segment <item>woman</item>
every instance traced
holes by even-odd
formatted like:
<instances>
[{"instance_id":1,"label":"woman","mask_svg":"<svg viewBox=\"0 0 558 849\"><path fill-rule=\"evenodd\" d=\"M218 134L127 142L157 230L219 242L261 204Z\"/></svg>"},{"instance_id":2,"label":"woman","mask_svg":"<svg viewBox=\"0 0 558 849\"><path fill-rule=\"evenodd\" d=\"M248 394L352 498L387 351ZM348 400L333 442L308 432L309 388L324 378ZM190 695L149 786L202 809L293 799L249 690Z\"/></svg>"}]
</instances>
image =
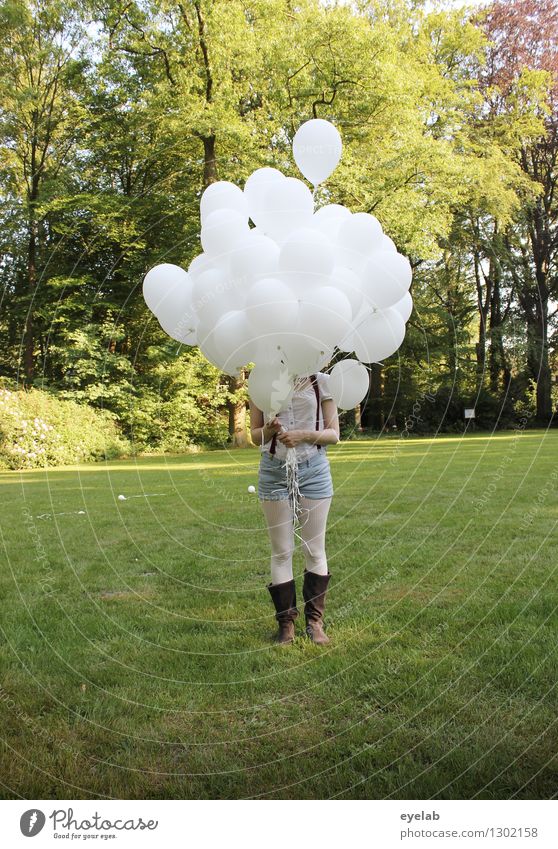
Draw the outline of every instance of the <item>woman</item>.
<instances>
[{"instance_id":1,"label":"woman","mask_svg":"<svg viewBox=\"0 0 558 849\"><path fill-rule=\"evenodd\" d=\"M333 494L333 488L326 446L339 441L339 425L337 409L329 390L329 375L320 372L315 375L297 380L290 404L269 422L265 424L262 411L251 402L251 434L253 442L262 446L258 483L258 494L266 519L271 546L271 582L268 587L275 609L279 627L275 640L280 643L291 643L295 635L294 621L298 615L292 565L294 545L293 513L288 491L285 459L288 447L296 449L300 500L300 531L305 560L303 591L306 634L316 644L330 642L323 629L323 616L327 586L330 578L325 549L325 537L327 518Z\"/></svg>"}]
</instances>

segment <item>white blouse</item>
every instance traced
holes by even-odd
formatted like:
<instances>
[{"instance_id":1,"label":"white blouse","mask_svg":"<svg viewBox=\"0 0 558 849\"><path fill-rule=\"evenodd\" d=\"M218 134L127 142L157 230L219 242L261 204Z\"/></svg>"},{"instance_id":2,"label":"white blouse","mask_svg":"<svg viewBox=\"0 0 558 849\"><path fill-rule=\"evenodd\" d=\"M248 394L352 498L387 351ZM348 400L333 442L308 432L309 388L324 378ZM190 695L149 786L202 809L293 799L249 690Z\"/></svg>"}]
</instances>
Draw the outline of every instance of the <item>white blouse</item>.
<instances>
[{"instance_id":1,"label":"white blouse","mask_svg":"<svg viewBox=\"0 0 558 849\"><path fill-rule=\"evenodd\" d=\"M310 378L300 388L295 388L290 404L276 415L285 430L316 430L316 394ZM319 424L319 430L324 429L324 421L321 401L333 398L329 389L329 374L318 372L316 376L320 395ZM308 459L319 450L317 445L304 442L295 446L298 462ZM275 455L279 459L285 459L287 452L287 447L280 442L277 437ZM261 452L270 450L272 439L261 446ZM328 446L322 445L320 451L326 451Z\"/></svg>"}]
</instances>

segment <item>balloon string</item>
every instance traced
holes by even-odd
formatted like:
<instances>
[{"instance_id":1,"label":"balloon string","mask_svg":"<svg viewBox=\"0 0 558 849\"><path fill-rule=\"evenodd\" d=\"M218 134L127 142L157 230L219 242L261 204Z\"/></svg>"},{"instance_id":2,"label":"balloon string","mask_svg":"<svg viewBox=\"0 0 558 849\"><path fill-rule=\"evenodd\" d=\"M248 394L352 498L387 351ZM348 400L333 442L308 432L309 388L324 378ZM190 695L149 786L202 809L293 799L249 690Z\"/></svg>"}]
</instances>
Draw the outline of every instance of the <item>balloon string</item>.
<instances>
[{"instance_id":1,"label":"balloon string","mask_svg":"<svg viewBox=\"0 0 558 849\"><path fill-rule=\"evenodd\" d=\"M285 463L287 483L287 489L293 515L293 532L300 540L300 536L297 532L300 528L300 513L302 509L300 499L301 496L298 479L298 466L296 449L293 447L287 449L286 461Z\"/></svg>"},{"instance_id":2,"label":"balloon string","mask_svg":"<svg viewBox=\"0 0 558 849\"><path fill-rule=\"evenodd\" d=\"M363 365L366 370L370 372L372 371L372 369L371 365L379 365L383 367L384 367L384 363L377 361L372 361L372 364L368 364L364 363L357 359L354 359L355 362L359 362L362 366ZM352 359L354 358L349 357L345 357L343 361L344 362ZM330 371L332 368L334 367L330 367ZM330 372L326 372L324 373L328 373Z\"/></svg>"},{"instance_id":3,"label":"balloon string","mask_svg":"<svg viewBox=\"0 0 558 849\"><path fill-rule=\"evenodd\" d=\"M301 495L298 477L298 459L295 447L289 447L286 452L285 467L287 492L292 512L292 526L294 535L302 542L302 538L299 532L301 528L300 519L300 514L302 510L301 500L300 502ZM272 492L281 492L280 487ZM263 432L262 434L262 443L263 441Z\"/></svg>"},{"instance_id":4,"label":"balloon string","mask_svg":"<svg viewBox=\"0 0 558 849\"><path fill-rule=\"evenodd\" d=\"M362 363L361 361L357 360L355 361L360 362L370 373L372 370L372 368L370 364ZM380 362L372 361L372 365L379 365L383 367L385 363Z\"/></svg>"}]
</instances>

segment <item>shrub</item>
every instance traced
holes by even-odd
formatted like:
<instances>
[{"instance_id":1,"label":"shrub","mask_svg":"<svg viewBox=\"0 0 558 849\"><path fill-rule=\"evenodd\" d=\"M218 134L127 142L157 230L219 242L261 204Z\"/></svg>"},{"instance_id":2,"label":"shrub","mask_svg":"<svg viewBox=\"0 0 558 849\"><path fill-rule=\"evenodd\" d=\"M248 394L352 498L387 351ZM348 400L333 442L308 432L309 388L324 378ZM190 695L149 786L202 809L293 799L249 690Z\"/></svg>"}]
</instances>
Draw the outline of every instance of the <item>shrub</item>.
<instances>
[{"instance_id":1,"label":"shrub","mask_svg":"<svg viewBox=\"0 0 558 849\"><path fill-rule=\"evenodd\" d=\"M130 452L130 444L120 434L113 414L71 401L59 399L45 391L34 389L28 391L0 388L0 463L4 468L15 469L41 468L58 465L124 456Z\"/></svg>"},{"instance_id":2,"label":"shrub","mask_svg":"<svg viewBox=\"0 0 558 849\"><path fill-rule=\"evenodd\" d=\"M160 364L157 373L158 383L152 396L157 405L153 417L153 426L149 436L149 444L164 452L180 453L190 451L200 447L224 447L228 438L228 415L225 408L227 400L233 397L225 380L217 368L208 362L198 349L193 349ZM134 421L134 440L137 440L138 430ZM137 418L139 403L132 413ZM245 394L244 389L240 394L241 400Z\"/></svg>"}]
</instances>

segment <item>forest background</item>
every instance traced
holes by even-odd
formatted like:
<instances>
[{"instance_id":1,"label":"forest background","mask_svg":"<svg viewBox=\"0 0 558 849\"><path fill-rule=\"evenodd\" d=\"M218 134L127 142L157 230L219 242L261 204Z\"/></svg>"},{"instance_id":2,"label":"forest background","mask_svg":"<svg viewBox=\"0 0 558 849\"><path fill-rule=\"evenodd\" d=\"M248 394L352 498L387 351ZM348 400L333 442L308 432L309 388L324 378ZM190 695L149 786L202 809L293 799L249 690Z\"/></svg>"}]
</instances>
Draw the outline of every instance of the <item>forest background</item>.
<instances>
[{"instance_id":1,"label":"forest background","mask_svg":"<svg viewBox=\"0 0 558 849\"><path fill-rule=\"evenodd\" d=\"M166 335L144 304L140 285L147 270L161 261L187 266L200 251L199 199L205 187L219 178L242 185L255 168L268 165L300 178L290 152L295 131L309 117L325 118L339 127L344 145L341 163L316 196L318 205L331 202L376 215L414 269L412 290L415 306L401 350L370 370L370 391L359 409L342 414L343 434L460 432L472 426L464 417L466 408L475 408L474 426L481 429L552 426L558 401L557 302L558 3L514 0L458 9L412 0L327 3L316 0L130 0L7 0L0 5L0 265L3 283L0 319L0 465L24 469L104 456L250 444L245 373L236 379L218 372L195 347L181 346Z\"/></svg>"}]
</instances>

